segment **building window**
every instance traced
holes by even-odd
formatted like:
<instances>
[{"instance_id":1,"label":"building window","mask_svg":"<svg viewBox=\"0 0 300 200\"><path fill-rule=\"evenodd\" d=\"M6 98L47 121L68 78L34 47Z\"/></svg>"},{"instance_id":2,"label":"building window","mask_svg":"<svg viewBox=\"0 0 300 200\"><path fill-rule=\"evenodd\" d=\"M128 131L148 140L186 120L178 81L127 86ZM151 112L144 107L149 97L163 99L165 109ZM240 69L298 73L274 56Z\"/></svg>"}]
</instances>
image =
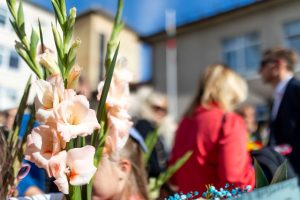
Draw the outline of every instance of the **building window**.
<instances>
[{"instance_id":1,"label":"building window","mask_svg":"<svg viewBox=\"0 0 300 200\"><path fill-rule=\"evenodd\" d=\"M258 33L249 33L244 35L230 38L227 38L222 41L223 55L224 62L231 67L236 71L244 75L252 74L256 74L257 72L261 56L261 47L259 35Z\"/></svg>"},{"instance_id":2,"label":"building window","mask_svg":"<svg viewBox=\"0 0 300 200\"><path fill-rule=\"evenodd\" d=\"M0 26L5 26L7 22L7 10L5 8L1 8L0 6Z\"/></svg>"},{"instance_id":3,"label":"building window","mask_svg":"<svg viewBox=\"0 0 300 200\"><path fill-rule=\"evenodd\" d=\"M11 51L10 54L9 63L9 67L14 69L18 69L19 65L19 58L18 54L14 51Z\"/></svg>"},{"instance_id":4,"label":"building window","mask_svg":"<svg viewBox=\"0 0 300 200\"><path fill-rule=\"evenodd\" d=\"M286 41L288 47L291 48L295 49L299 54L300 52L300 20L296 21L294 21L287 23L284 25L284 29Z\"/></svg>"}]
</instances>

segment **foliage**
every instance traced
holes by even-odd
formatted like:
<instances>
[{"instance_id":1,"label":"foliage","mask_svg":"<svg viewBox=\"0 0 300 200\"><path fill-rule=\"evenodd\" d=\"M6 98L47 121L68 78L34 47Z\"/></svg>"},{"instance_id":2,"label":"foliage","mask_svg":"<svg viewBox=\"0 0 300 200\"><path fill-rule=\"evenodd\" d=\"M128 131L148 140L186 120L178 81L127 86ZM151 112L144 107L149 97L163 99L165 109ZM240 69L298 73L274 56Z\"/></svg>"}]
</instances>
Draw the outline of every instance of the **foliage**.
<instances>
[{"instance_id":1,"label":"foliage","mask_svg":"<svg viewBox=\"0 0 300 200\"><path fill-rule=\"evenodd\" d=\"M168 167L166 171L159 174L160 175L156 178L150 178L149 183L149 189L150 197L154 199L158 198L159 192L160 190L163 185L166 184L176 171L181 168L184 164L190 157L192 155L192 151L188 151L179 159L172 165ZM145 143L147 147L148 151L144 153L143 160L144 158L144 163L147 165L149 163L149 159L157 142L159 137L158 133L158 129L153 132L148 134L145 140Z\"/></svg>"},{"instance_id":2,"label":"foliage","mask_svg":"<svg viewBox=\"0 0 300 200\"><path fill-rule=\"evenodd\" d=\"M26 107L26 105L30 90L31 86L31 76L27 82L20 104L17 113L13 127L12 131L7 131L1 128L0 133L0 152L2 156L0 164L0 176L2 177L0 183L1 186L0 191L0 198L3 199L8 196L15 194L15 185L17 180L17 176L18 172L21 167L22 158L26 135L22 138L18 137L18 135L21 125L22 121L22 117L24 114ZM32 124L30 122L28 128L32 128ZM30 111L33 112L35 111Z\"/></svg>"},{"instance_id":3,"label":"foliage","mask_svg":"<svg viewBox=\"0 0 300 200\"><path fill-rule=\"evenodd\" d=\"M267 186L270 184L275 184L283 181L288 179L287 172L287 160L280 165L277 169L271 181L271 183L269 183L261 167L258 162L254 159L254 164L256 176L256 188L259 188Z\"/></svg>"}]
</instances>

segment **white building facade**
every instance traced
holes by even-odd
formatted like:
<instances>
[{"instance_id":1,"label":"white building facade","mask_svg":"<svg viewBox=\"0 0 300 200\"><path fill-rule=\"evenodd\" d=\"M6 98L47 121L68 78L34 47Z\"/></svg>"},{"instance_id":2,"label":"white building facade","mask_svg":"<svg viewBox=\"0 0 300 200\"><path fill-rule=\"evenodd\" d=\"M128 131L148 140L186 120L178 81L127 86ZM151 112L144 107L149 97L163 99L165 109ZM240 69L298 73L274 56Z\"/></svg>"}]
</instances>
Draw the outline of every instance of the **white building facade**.
<instances>
[{"instance_id":1,"label":"white building facade","mask_svg":"<svg viewBox=\"0 0 300 200\"><path fill-rule=\"evenodd\" d=\"M29 77L32 73L30 69L17 53L14 47L17 37L9 21L10 15L5 1L0 1L0 110L4 110L13 107L17 106L21 98L27 81ZM54 15L50 12L31 3L27 1L23 1L23 7L24 9L26 32L29 39L32 27L38 31L38 20L40 20L43 32L43 36L44 42L47 47L54 49L54 43L52 37L51 26L51 22L54 22ZM35 80L35 76L33 76L33 80Z\"/></svg>"}]
</instances>

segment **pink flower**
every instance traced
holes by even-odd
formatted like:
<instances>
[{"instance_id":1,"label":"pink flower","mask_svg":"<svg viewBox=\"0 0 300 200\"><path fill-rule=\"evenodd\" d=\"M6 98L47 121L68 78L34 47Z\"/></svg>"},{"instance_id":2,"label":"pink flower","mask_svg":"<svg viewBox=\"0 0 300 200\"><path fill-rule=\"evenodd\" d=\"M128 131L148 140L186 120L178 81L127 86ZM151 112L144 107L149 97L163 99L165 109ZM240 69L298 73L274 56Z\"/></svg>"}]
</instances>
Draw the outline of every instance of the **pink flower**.
<instances>
[{"instance_id":1,"label":"pink flower","mask_svg":"<svg viewBox=\"0 0 300 200\"><path fill-rule=\"evenodd\" d=\"M67 88L75 88L77 84L79 77L81 73L82 69L80 66L76 65L74 65L68 75L67 82Z\"/></svg>"},{"instance_id":2,"label":"pink flower","mask_svg":"<svg viewBox=\"0 0 300 200\"><path fill-rule=\"evenodd\" d=\"M65 141L68 142L72 139L78 136L82 136L83 137L88 135L92 133L95 129L99 129L100 126L97 120L95 111L89 108L89 103L86 97L82 95L77 95L70 99L65 100L58 105L54 112L54 118L56 122L57 129Z\"/></svg>"},{"instance_id":3,"label":"pink flower","mask_svg":"<svg viewBox=\"0 0 300 200\"><path fill-rule=\"evenodd\" d=\"M51 117L53 116L53 108L57 106L63 99L64 93L64 87L62 78L58 75L56 76L52 76L48 81L40 80L36 81L36 83L37 95L35 99L36 117L38 121L45 122Z\"/></svg>"},{"instance_id":4,"label":"pink flower","mask_svg":"<svg viewBox=\"0 0 300 200\"><path fill-rule=\"evenodd\" d=\"M125 63L124 58L119 58L115 67L114 73L112 79L106 103L110 105L118 105L122 107L127 109L128 105L129 91L129 82L132 81L132 75L127 68ZM101 96L104 84L104 81L103 81L99 83L98 88L98 92L97 99L99 100Z\"/></svg>"},{"instance_id":5,"label":"pink flower","mask_svg":"<svg viewBox=\"0 0 300 200\"><path fill-rule=\"evenodd\" d=\"M129 83L132 78L132 76L123 64L121 59L119 60L117 65L116 65L109 91L106 102L106 107L109 126L108 135L106 141L105 152L109 153L109 152L121 150L125 144L128 138L129 130L132 125L131 118L128 113L129 97ZM98 86L98 94L97 98L99 100L102 94L103 87L105 82L101 82Z\"/></svg>"},{"instance_id":6,"label":"pink flower","mask_svg":"<svg viewBox=\"0 0 300 200\"><path fill-rule=\"evenodd\" d=\"M54 74L59 74L60 72L60 70L55 60L55 55L48 49L46 49L44 53L40 55L39 56L39 61L41 65L47 69L50 73L51 74L56 75Z\"/></svg>"},{"instance_id":7,"label":"pink flower","mask_svg":"<svg viewBox=\"0 0 300 200\"><path fill-rule=\"evenodd\" d=\"M113 116L109 116L109 125L108 136L110 136L112 140L113 146L112 151L120 151L125 145L129 136L129 130L131 127L133 123L131 121L124 119L123 120L119 118Z\"/></svg>"},{"instance_id":8,"label":"pink flower","mask_svg":"<svg viewBox=\"0 0 300 200\"><path fill-rule=\"evenodd\" d=\"M49 173L48 164L50 159L64 148L66 144L59 135L56 131L56 130L51 127L47 125L41 125L41 126L34 128L31 133L27 136L27 140L25 154L25 159L35 163L38 167L46 169L49 175Z\"/></svg>"},{"instance_id":9,"label":"pink flower","mask_svg":"<svg viewBox=\"0 0 300 200\"><path fill-rule=\"evenodd\" d=\"M56 180L54 181L57 186L59 190L65 194L69 194L68 183L69 179L70 184L77 186L81 185L88 184L96 171L97 168L93 165L94 160L95 148L92 146L88 145L81 148L76 148L72 149L67 152L63 151L50 159L49 165L51 174Z\"/></svg>"}]
</instances>

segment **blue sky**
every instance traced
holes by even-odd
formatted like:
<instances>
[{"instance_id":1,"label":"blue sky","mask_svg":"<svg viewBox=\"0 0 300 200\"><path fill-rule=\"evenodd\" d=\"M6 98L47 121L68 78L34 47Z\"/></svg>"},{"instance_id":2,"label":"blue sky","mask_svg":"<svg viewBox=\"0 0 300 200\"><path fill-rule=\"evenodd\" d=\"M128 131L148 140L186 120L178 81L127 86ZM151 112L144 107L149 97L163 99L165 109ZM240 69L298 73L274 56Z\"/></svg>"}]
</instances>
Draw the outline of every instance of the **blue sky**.
<instances>
[{"instance_id":1,"label":"blue sky","mask_svg":"<svg viewBox=\"0 0 300 200\"><path fill-rule=\"evenodd\" d=\"M124 7L123 18L126 24L132 28L142 36L148 36L164 30L165 22L165 10L170 9L174 9L177 15L176 20L178 25L181 25L195 21L199 19L211 16L220 13L255 2L256 0L124 0ZM117 0L66 0L68 7L75 6L78 10L79 13L87 10L92 7L98 7L103 9L112 14L114 14L117 6ZM51 9L50 0L31 0L34 2L50 9Z\"/></svg>"}]
</instances>

